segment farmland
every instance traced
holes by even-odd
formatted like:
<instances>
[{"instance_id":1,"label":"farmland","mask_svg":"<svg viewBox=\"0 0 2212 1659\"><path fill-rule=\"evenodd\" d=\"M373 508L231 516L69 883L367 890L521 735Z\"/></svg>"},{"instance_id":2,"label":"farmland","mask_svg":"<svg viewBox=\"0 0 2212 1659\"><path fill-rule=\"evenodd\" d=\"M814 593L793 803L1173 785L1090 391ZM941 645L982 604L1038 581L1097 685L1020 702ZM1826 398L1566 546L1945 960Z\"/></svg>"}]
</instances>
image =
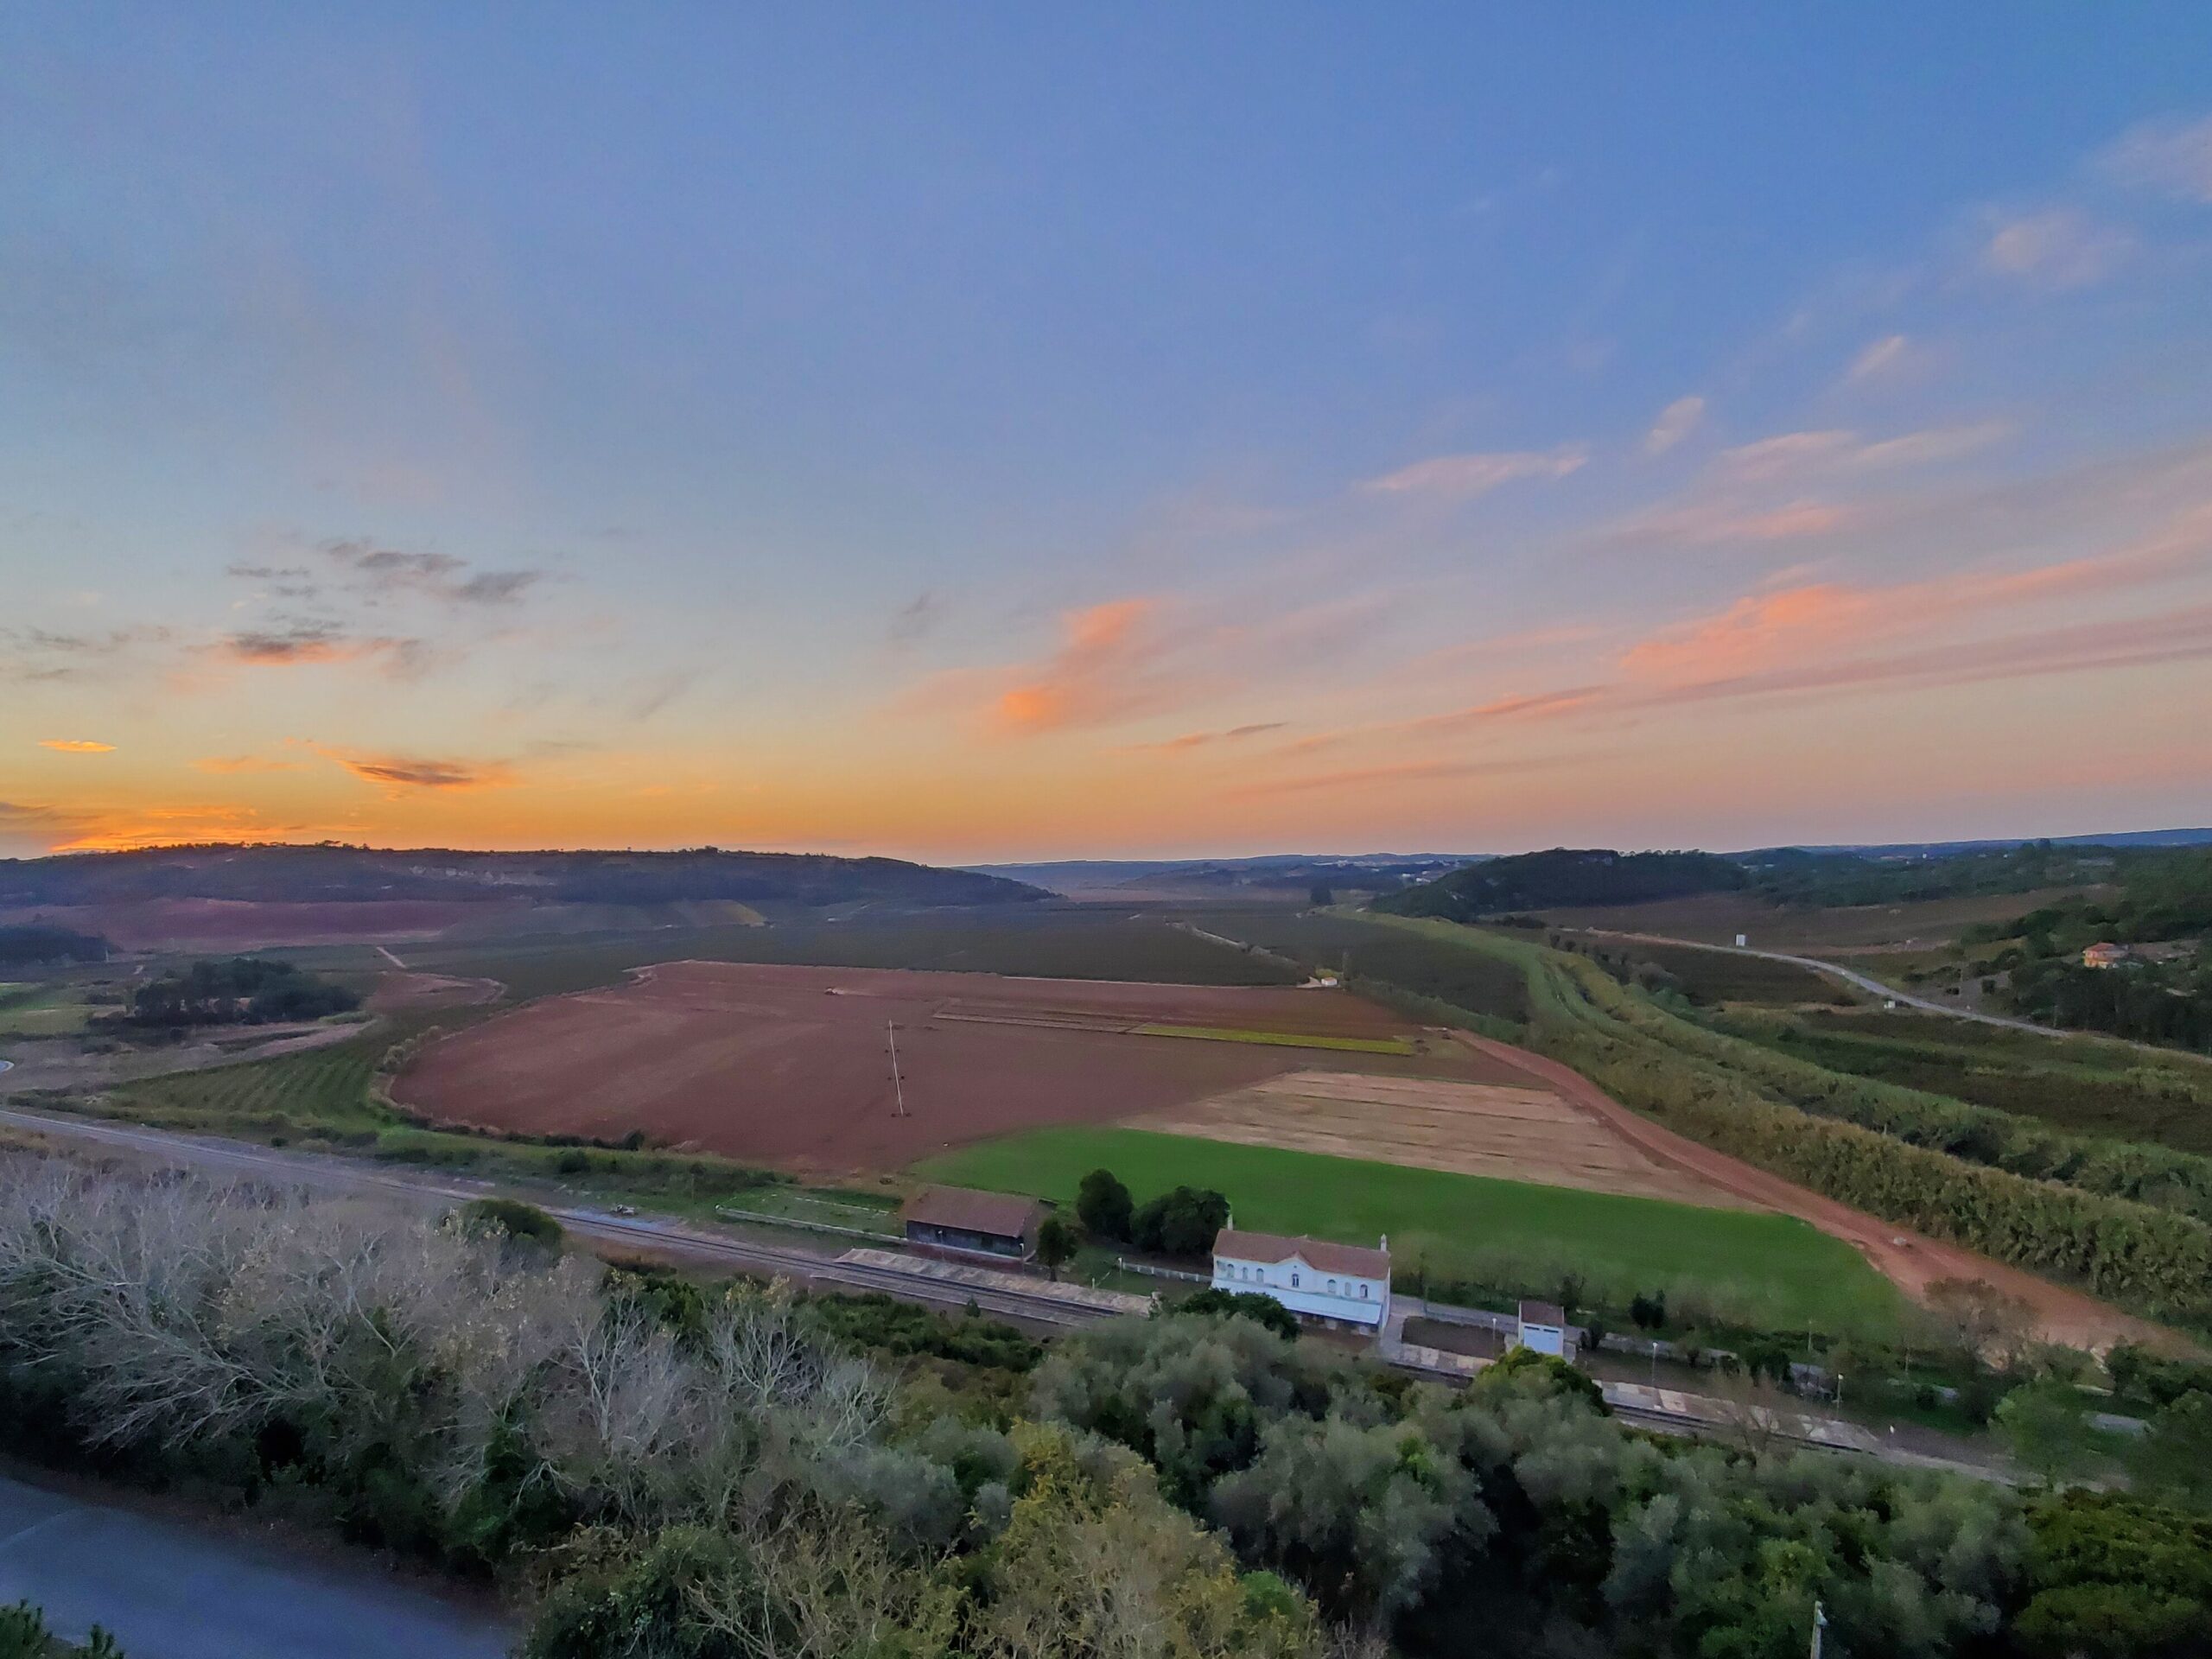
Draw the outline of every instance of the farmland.
<instances>
[{"instance_id":1,"label":"farmland","mask_svg":"<svg viewBox=\"0 0 2212 1659\"><path fill-rule=\"evenodd\" d=\"M1471 1014L1517 1025L1529 1012L1524 975L1516 964L1423 934L1343 912L1254 910L1192 912L1194 925L1275 952L1317 970L1347 971L1357 980L1382 982L1418 997L1433 999Z\"/></svg>"},{"instance_id":2,"label":"farmland","mask_svg":"<svg viewBox=\"0 0 2212 1659\"><path fill-rule=\"evenodd\" d=\"M2158 1144L2212 1155L2212 1065L2183 1058L2169 1061L2088 1036L2054 1037L1913 1014L1807 1010L1791 1014L1744 1011L1723 1018L1722 1029L1835 1071L1937 1094L2034 1118L2074 1133Z\"/></svg>"},{"instance_id":3,"label":"farmland","mask_svg":"<svg viewBox=\"0 0 2212 1659\"><path fill-rule=\"evenodd\" d=\"M1737 1203L1725 1191L1686 1170L1647 1156L1602 1121L1528 1077L1515 1084L1475 1083L1338 1071L1302 1071L1134 1120L1131 1126L1220 1141L1323 1153L1366 1160L1708 1205Z\"/></svg>"},{"instance_id":4,"label":"farmland","mask_svg":"<svg viewBox=\"0 0 2212 1659\"><path fill-rule=\"evenodd\" d=\"M925 1160L915 1172L925 1178L1071 1202L1084 1173L1110 1167L1141 1198L1183 1183L1216 1188L1230 1198L1238 1225L1365 1244L1387 1233L1402 1284L1427 1279L1543 1287L1580 1274L1593 1299L1624 1302L1634 1293L1667 1287L1676 1306L1700 1299L1726 1317L1776 1329L1812 1325L1826 1332L1885 1337L1895 1334L1904 1303L1851 1248L1795 1219L1768 1214L1708 1209L1125 1128L1084 1126L1039 1129Z\"/></svg>"},{"instance_id":5,"label":"farmland","mask_svg":"<svg viewBox=\"0 0 2212 1659\"><path fill-rule=\"evenodd\" d=\"M1209 985L1284 985L1296 982L1297 974L1261 956L1211 942L1158 916L1040 908L904 918L631 931L601 936L451 942L412 946L403 952L409 967L456 976L487 976L502 981L516 1001L619 984L631 969L675 960L886 969Z\"/></svg>"},{"instance_id":6,"label":"farmland","mask_svg":"<svg viewBox=\"0 0 2212 1659\"><path fill-rule=\"evenodd\" d=\"M1185 1103L1294 1070L1306 1062L1301 1047L1144 1034L1147 1025L1313 1037L1328 1044L1334 1064L1480 1081L1497 1067L1348 994L1322 990L1001 978L875 969L681 962L656 967L621 987L547 1000L429 1046L405 1069L392 1089L399 1103L439 1122L497 1130L616 1139L628 1134L799 1168L833 1172L898 1167L945 1146L1046 1122L1105 1121ZM894 1027L900 1065L894 1088L888 1045Z\"/></svg>"},{"instance_id":7,"label":"farmland","mask_svg":"<svg viewBox=\"0 0 2212 1659\"><path fill-rule=\"evenodd\" d=\"M1563 927L1648 934L1710 944L1732 944L1739 932L1756 948L1813 954L1940 944L1955 939L1968 927L2009 918L2039 906L2080 895L2085 889L2077 887L2040 889L2022 893L1983 893L1880 905L1839 906L1781 906L1748 892L1711 893L1643 904L1544 910L1546 922Z\"/></svg>"},{"instance_id":8,"label":"farmland","mask_svg":"<svg viewBox=\"0 0 2212 1659\"><path fill-rule=\"evenodd\" d=\"M1694 1004L1708 1005L1740 1003L1784 1006L1801 1004L1848 1004L1853 996L1835 982L1810 969L1758 956L1621 934L1561 935L1561 942L1613 968L1631 969L1643 963L1656 966Z\"/></svg>"}]
</instances>

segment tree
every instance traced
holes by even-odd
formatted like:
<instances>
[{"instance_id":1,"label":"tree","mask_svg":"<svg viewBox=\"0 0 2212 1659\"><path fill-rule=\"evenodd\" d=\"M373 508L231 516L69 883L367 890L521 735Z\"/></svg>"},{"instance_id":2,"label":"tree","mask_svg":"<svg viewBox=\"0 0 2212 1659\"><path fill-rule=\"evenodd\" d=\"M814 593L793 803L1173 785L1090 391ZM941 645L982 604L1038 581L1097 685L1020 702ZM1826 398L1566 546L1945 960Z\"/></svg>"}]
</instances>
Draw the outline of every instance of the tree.
<instances>
[{"instance_id":1,"label":"tree","mask_svg":"<svg viewBox=\"0 0 2212 1659\"><path fill-rule=\"evenodd\" d=\"M1943 1279L1929 1285L1925 1306L1967 1357L1986 1363L2003 1363L2024 1344L2034 1324L2032 1312L2022 1300L2002 1292L1981 1280Z\"/></svg>"},{"instance_id":2,"label":"tree","mask_svg":"<svg viewBox=\"0 0 2212 1659\"><path fill-rule=\"evenodd\" d=\"M1209 1287L1184 1299L1170 1311L1175 1315L1203 1315L1252 1319L1286 1339L1296 1339L1300 1331L1295 1316L1278 1299L1263 1294L1237 1292Z\"/></svg>"},{"instance_id":3,"label":"tree","mask_svg":"<svg viewBox=\"0 0 2212 1659\"><path fill-rule=\"evenodd\" d=\"M1056 1282L1058 1269L1075 1256L1080 1242L1077 1230L1061 1216L1053 1214L1046 1217L1039 1226L1037 1239L1037 1257Z\"/></svg>"},{"instance_id":4,"label":"tree","mask_svg":"<svg viewBox=\"0 0 2212 1659\"><path fill-rule=\"evenodd\" d=\"M2046 1375L2012 1390L1997 1406L1993 1418L2013 1458L2047 1484L2055 1485L2082 1470L2092 1458L2094 1445L2077 1389L2061 1377Z\"/></svg>"},{"instance_id":5,"label":"tree","mask_svg":"<svg viewBox=\"0 0 2212 1659\"><path fill-rule=\"evenodd\" d=\"M1125 1242L1130 1241L1135 1204L1128 1187L1110 1171L1101 1167L1084 1176L1077 1189L1077 1214L1084 1230L1093 1236Z\"/></svg>"},{"instance_id":6,"label":"tree","mask_svg":"<svg viewBox=\"0 0 2212 1659\"><path fill-rule=\"evenodd\" d=\"M558 1250L564 1235L560 1224L543 1210L522 1201L497 1198L473 1200L461 1211L462 1230L469 1237L499 1236Z\"/></svg>"},{"instance_id":7,"label":"tree","mask_svg":"<svg viewBox=\"0 0 2212 1659\"><path fill-rule=\"evenodd\" d=\"M2202 1510L2212 1510L2212 1394L2191 1390L2160 1409L2152 1419L2149 1429L2131 1448L2127 1461L2136 1489Z\"/></svg>"},{"instance_id":8,"label":"tree","mask_svg":"<svg viewBox=\"0 0 2212 1659\"><path fill-rule=\"evenodd\" d=\"M1172 1256L1198 1256L1211 1251L1215 1236L1228 1222L1230 1209L1225 1197L1218 1192L1181 1185L1152 1200L1137 1211L1131 1226L1135 1243L1142 1249Z\"/></svg>"},{"instance_id":9,"label":"tree","mask_svg":"<svg viewBox=\"0 0 2212 1659\"><path fill-rule=\"evenodd\" d=\"M1332 906L1334 902L1332 889L1327 882L1315 881L1309 890L1309 902L1314 907L1322 908Z\"/></svg>"}]
</instances>

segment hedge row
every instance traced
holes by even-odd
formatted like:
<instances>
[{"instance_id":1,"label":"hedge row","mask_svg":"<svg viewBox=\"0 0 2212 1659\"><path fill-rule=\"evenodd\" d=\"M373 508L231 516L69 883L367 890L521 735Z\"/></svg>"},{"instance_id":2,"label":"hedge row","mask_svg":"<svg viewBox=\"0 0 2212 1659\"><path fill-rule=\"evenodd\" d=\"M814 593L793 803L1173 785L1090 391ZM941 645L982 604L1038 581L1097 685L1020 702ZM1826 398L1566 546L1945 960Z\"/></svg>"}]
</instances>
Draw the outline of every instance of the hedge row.
<instances>
[{"instance_id":1,"label":"hedge row","mask_svg":"<svg viewBox=\"0 0 2212 1659\"><path fill-rule=\"evenodd\" d=\"M1529 1029L1532 1046L1579 1070L1625 1103L1702 1142L1854 1206L2031 1270L2075 1280L2101 1297L2137 1312L2201 1328L2212 1325L2212 1228L2191 1217L1960 1160L1773 1099L1713 1056L1675 1048L1673 1027L1693 1031L1587 963L1557 953L1508 944L1525 957L1536 1014Z\"/></svg>"}]
</instances>

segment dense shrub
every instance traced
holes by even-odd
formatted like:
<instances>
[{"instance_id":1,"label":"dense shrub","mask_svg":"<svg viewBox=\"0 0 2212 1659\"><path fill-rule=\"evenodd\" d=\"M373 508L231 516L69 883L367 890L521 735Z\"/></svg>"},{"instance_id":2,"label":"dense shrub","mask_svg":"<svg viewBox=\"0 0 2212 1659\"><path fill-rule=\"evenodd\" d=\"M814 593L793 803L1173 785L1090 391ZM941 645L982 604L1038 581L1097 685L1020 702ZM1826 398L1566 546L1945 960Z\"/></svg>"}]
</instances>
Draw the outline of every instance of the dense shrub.
<instances>
[{"instance_id":1,"label":"dense shrub","mask_svg":"<svg viewBox=\"0 0 2212 1659\"><path fill-rule=\"evenodd\" d=\"M1131 1229L1133 1241L1140 1249L1171 1256L1189 1257L1205 1255L1211 1250L1216 1236L1229 1221L1230 1209L1225 1196L1217 1192L1180 1185L1151 1200L1135 1212Z\"/></svg>"},{"instance_id":2,"label":"dense shrub","mask_svg":"<svg viewBox=\"0 0 2212 1659\"><path fill-rule=\"evenodd\" d=\"M1286 1339L1295 1339L1300 1329L1296 1317L1278 1299L1263 1294L1236 1292L1209 1287L1190 1295L1165 1311L1173 1316L1239 1317L1252 1319Z\"/></svg>"}]
</instances>

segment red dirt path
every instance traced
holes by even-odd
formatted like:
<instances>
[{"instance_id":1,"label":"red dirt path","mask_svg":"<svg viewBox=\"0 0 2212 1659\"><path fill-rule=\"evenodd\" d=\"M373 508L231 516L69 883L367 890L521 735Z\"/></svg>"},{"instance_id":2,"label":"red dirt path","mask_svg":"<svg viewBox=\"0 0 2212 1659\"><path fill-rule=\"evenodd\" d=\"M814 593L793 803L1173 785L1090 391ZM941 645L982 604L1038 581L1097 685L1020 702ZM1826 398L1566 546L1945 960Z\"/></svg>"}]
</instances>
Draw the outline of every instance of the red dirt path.
<instances>
[{"instance_id":1,"label":"red dirt path","mask_svg":"<svg viewBox=\"0 0 2212 1659\"><path fill-rule=\"evenodd\" d=\"M1853 1245L1879 1271L1916 1300L1925 1301L1929 1285L1945 1279L1980 1280L2025 1303L2033 1313L2040 1339L2101 1351L2118 1341L2132 1341L2169 1351L2188 1351L2192 1345L2176 1333L2113 1308L2082 1292L2069 1289L1952 1243L1933 1239L1858 1211L1675 1134L1613 1101L1592 1083L1560 1062L1494 1040L1462 1034L1461 1040L1485 1057L1543 1083L1571 1103L1591 1113L1658 1162L1675 1167L1756 1205L1803 1219L1821 1230Z\"/></svg>"},{"instance_id":2,"label":"red dirt path","mask_svg":"<svg viewBox=\"0 0 2212 1659\"><path fill-rule=\"evenodd\" d=\"M1109 1122L1170 1108L1325 1061L1331 1068L1489 1082L1511 1077L1510 1070L1341 991L1008 978L974 974L680 962L641 970L627 985L543 1000L429 1045L395 1082L394 1098L440 1121L477 1127L614 1139L640 1128L654 1140L822 1173L895 1169L946 1147L1044 1124ZM1128 1034L1122 1028L1146 1021L1361 1037L1415 1036L1428 1052L1412 1058ZM896 1116L885 1021L894 1021L909 1116Z\"/></svg>"}]
</instances>

